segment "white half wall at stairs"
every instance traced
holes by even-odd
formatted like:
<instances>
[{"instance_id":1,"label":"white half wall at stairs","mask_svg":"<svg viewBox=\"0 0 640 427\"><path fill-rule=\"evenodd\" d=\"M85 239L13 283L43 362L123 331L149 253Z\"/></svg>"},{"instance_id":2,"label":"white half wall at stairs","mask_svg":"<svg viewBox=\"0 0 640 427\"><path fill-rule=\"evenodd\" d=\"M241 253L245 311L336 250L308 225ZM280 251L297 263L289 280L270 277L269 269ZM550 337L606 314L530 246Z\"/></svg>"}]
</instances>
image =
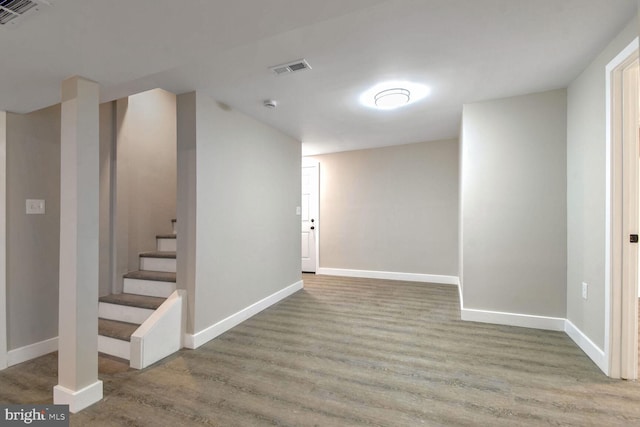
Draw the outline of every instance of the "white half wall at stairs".
<instances>
[{"instance_id":1,"label":"white half wall at stairs","mask_svg":"<svg viewBox=\"0 0 640 427\"><path fill-rule=\"evenodd\" d=\"M186 290L176 290L167 299L131 336L130 367L137 369L142 369L176 352L182 348L182 338L185 332L186 318Z\"/></svg>"},{"instance_id":2,"label":"white half wall at stairs","mask_svg":"<svg viewBox=\"0 0 640 427\"><path fill-rule=\"evenodd\" d=\"M184 347L191 349L195 349L206 343L267 308L300 290L304 287L303 281L299 281L255 303L195 334L186 334L185 337Z\"/></svg>"}]
</instances>

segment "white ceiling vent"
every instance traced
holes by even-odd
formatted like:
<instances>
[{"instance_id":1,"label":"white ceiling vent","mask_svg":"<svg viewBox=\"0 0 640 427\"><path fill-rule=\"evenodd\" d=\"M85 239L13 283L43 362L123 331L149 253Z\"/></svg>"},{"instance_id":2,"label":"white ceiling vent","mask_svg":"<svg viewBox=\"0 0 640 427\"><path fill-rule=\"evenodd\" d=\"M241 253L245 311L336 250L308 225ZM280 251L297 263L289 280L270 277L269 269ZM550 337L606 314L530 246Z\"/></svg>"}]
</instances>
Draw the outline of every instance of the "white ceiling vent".
<instances>
[{"instance_id":1,"label":"white ceiling vent","mask_svg":"<svg viewBox=\"0 0 640 427\"><path fill-rule=\"evenodd\" d=\"M284 74L306 70L313 68L309 64L306 59L302 59L275 66L269 67L275 74L279 75Z\"/></svg>"},{"instance_id":2,"label":"white ceiling vent","mask_svg":"<svg viewBox=\"0 0 640 427\"><path fill-rule=\"evenodd\" d=\"M0 0L0 26L4 26L8 24L16 24L22 20L26 16L38 12L41 6L51 6L50 2L46 0Z\"/></svg>"}]
</instances>

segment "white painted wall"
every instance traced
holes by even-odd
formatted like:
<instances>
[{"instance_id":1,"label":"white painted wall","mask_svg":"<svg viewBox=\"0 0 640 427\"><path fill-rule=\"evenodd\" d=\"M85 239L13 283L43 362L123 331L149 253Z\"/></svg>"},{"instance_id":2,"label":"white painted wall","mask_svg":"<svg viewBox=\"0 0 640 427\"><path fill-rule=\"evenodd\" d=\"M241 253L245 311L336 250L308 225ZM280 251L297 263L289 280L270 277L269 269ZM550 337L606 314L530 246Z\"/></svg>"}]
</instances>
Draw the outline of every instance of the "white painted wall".
<instances>
[{"instance_id":1,"label":"white painted wall","mask_svg":"<svg viewBox=\"0 0 640 427\"><path fill-rule=\"evenodd\" d=\"M635 16L631 21L569 86L567 92L567 287L567 318L596 345L604 350L605 322L605 189L606 179L605 175L606 161L605 66L638 35L638 20ZM581 296L581 282L589 284L589 299L584 301Z\"/></svg>"},{"instance_id":2,"label":"white painted wall","mask_svg":"<svg viewBox=\"0 0 640 427\"><path fill-rule=\"evenodd\" d=\"M61 115L60 104L27 114L7 114L7 276L7 299L8 351L56 337L58 333L58 304L60 213L60 125ZM43 215L25 215L25 199L45 199L47 212Z\"/></svg>"},{"instance_id":3,"label":"white painted wall","mask_svg":"<svg viewBox=\"0 0 640 427\"><path fill-rule=\"evenodd\" d=\"M470 309L564 318L566 306L566 93L563 89L547 92L464 105L463 113L463 133L461 158L463 163L461 189L462 201L461 224L462 232L464 308Z\"/></svg>"},{"instance_id":4,"label":"white painted wall","mask_svg":"<svg viewBox=\"0 0 640 427\"><path fill-rule=\"evenodd\" d=\"M443 140L382 148L344 152L312 157L320 162L320 268L330 268L458 276L458 244L458 140Z\"/></svg>"},{"instance_id":5,"label":"white painted wall","mask_svg":"<svg viewBox=\"0 0 640 427\"><path fill-rule=\"evenodd\" d=\"M181 273L180 268L189 267L189 260L180 260L178 281L191 275L192 283L178 284L192 292L189 325L196 334L301 280L300 265L300 216L296 215L296 207L300 205L301 192L300 177L301 158L300 143L278 131L200 93L191 93L178 96L179 173L180 191L189 191L189 185L195 185L195 192L180 198L180 204L189 203L178 208L178 240L180 259L183 255L183 248L195 258L193 273ZM184 231L187 241L183 240L183 227L192 228ZM185 172L184 167L192 167L195 161L195 167ZM182 215L186 212L187 217L183 224Z\"/></svg>"}]
</instances>

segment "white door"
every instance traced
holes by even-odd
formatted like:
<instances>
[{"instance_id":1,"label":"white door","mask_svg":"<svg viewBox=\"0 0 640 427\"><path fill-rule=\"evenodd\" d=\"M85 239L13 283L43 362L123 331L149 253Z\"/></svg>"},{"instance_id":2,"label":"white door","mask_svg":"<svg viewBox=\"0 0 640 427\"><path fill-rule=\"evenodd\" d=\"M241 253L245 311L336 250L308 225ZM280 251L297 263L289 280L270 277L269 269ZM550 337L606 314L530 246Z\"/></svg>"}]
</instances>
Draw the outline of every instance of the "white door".
<instances>
[{"instance_id":1,"label":"white door","mask_svg":"<svg viewBox=\"0 0 640 427\"><path fill-rule=\"evenodd\" d=\"M638 38L607 65L606 101L607 105L607 176L608 180L607 191L606 269L605 296L605 363L608 363L608 376L632 380L637 379L638 363L638 292L637 288L638 274L638 244L637 239L639 223L638 202L638 119L639 115L638 94L639 67L638 62Z\"/></svg>"},{"instance_id":2,"label":"white door","mask_svg":"<svg viewBox=\"0 0 640 427\"><path fill-rule=\"evenodd\" d=\"M301 178L302 176L301 219L301 228L302 234L301 245L301 270L304 272L316 272L318 260L319 213L319 163L303 158Z\"/></svg>"},{"instance_id":3,"label":"white door","mask_svg":"<svg viewBox=\"0 0 640 427\"><path fill-rule=\"evenodd\" d=\"M638 91L639 65L636 53L634 59L621 70L622 84L622 109L621 113L623 121L622 132L622 168L624 176L622 186L623 207L622 222L622 239L624 243L622 251L622 304L623 318L621 327L622 331L621 377L630 380L637 380L638 356L638 292L637 288L638 272L638 241L637 234L639 230L638 193L638 117L639 113L638 100Z\"/></svg>"}]
</instances>

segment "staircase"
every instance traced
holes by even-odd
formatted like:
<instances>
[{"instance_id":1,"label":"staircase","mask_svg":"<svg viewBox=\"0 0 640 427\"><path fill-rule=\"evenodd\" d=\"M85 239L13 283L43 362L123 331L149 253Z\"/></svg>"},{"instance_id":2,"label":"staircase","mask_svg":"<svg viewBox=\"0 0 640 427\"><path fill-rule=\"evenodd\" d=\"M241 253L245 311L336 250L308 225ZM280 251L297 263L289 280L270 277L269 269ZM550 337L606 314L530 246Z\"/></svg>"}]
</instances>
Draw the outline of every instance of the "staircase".
<instances>
[{"instance_id":1,"label":"staircase","mask_svg":"<svg viewBox=\"0 0 640 427\"><path fill-rule=\"evenodd\" d=\"M139 270L125 274L123 293L104 296L99 298L99 325L98 348L100 352L128 360L133 368L141 369L173 353L182 347L182 341L186 298L185 291L176 290L176 234L156 235L156 251L139 254Z\"/></svg>"}]
</instances>

